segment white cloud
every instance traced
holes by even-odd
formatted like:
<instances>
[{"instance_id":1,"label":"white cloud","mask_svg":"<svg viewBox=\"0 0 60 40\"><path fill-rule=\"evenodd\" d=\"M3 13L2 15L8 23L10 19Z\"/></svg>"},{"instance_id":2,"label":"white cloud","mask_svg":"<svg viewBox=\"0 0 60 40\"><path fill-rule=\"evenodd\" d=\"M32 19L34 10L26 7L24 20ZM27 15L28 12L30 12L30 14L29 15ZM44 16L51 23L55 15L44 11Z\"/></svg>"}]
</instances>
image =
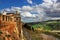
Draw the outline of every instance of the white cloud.
<instances>
[{"instance_id":1,"label":"white cloud","mask_svg":"<svg viewBox=\"0 0 60 40\"><path fill-rule=\"evenodd\" d=\"M53 4L52 0L42 0L45 1L41 4L40 5L44 7L51 8L49 7Z\"/></svg>"},{"instance_id":2,"label":"white cloud","mask_svg":"<svg viewBox=\"0 0 60 40\"><path fill-rule=\"evenodd\" d=\"M54 3L52 2L56 3L58 1L56 0L42 0L46 3Z\"/></svg>"},{"instance_id":3,"label":"white cloud","mask_svg":"<svg viewBox=\"0 0 60 40\"><path fill-rule=\"evenodd\" d=\"M31 11L33 8L29 6L23 6L21 10L26 11Z\"/></svg>"},{"instance_id":4,"label":"white cloud","mask_svg":"<svg viewBox=\"0 0 60 40\"><path fill-rule=\"evenodd\" d=\"M35 17L35 15L34 15L29 12L23 12L20 14L24 17Z\"/></svg>"},{"instance_id":5,"label":"white cloud","mask_svg":"<svg viewBox=\"0 0 60 40\"><path fill-rule=\"evenodd\" d=\"M12 11L8 8L4 10L8 11Z\"/></svg>"},{"instance_id":6,"label":"white cloud","mask_svg":"<svg viewBox=\"0 0 60 40\"><path fill-rule=\"evenodd\" d=\"M54 9L58 11L60 11L60 3L56 3L54 6Z\"/></svg>"},{"instance_id":7,"label":"white cloud","mask_svg":"<svg viewBox=\"0 0 60 40\"><path fill-rule=\"evenodd\" d=\"M50 0L53 1L55 3L58 1L56 0Z\"/></svg>"},{"instance_id":8,"label":"white cloud","mask_svg":"<svg viewBox=\"0 0 60 40\"><path fill-rule=\"evenodd\" d=\"M51 0L42 0L46 3L52 3Z\"/></svg>"},{"instance_id":9,"label":"white cloud","mask_svg":"<svg viewBox=\"0 0 60 40\"><path fill-rule=\"evenodd\" d=\"M32 0L27 0L28 3L32 4L33 3Z\"/></svg>"},{"instance_id":10,"label":"white cloud","mask_svg":"<svg viewBox=\"0 0 60 40\"><path fill-rule=\"evenodd\" d=\"M46 8L50 8L54 5L56 4L57 0L42 0L45 1L41 4L39 5L46 7Z\"/></svg>"},{"instance_id":11,"label":"white cloud","mask_svg":"<svg viewBox=\"0 0 60 40\"><path fill-rule=\"evenodd\" d=\"M29 12L22 12L21 15L25 17L32 17L32 14Z\"/></svg>"},{"instance_id":12,"label":"white cloud","mask_svg":"<svg viewBox=\"0 0 60 40\"><path fill-rule=\"evenodd\" d=\"M11 7L11 11L20 11L22 9L19 7Z\"/></svg>"}]
</instances>

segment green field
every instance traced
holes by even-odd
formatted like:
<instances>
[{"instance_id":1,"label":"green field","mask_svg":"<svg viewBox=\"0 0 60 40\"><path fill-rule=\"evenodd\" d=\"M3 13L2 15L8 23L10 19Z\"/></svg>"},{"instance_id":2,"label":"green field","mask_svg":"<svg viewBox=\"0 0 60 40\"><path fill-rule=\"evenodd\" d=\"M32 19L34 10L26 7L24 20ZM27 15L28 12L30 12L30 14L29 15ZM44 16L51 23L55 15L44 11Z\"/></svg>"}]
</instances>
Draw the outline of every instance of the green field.
<instances>
[{"instance_id":1,"label":"green field","mask_svg":"<svg viewBox=\"0 0 60 40\"><path fill-rule=\"evenodd\" d=\"M33 30L40 28L38 29L45 30L60 30L60 21L49 21L47 22L41 22L37 24L38 23L34 24L27 24L28 26L28 28L35 29Z\"/></svg>"}]
</instances>

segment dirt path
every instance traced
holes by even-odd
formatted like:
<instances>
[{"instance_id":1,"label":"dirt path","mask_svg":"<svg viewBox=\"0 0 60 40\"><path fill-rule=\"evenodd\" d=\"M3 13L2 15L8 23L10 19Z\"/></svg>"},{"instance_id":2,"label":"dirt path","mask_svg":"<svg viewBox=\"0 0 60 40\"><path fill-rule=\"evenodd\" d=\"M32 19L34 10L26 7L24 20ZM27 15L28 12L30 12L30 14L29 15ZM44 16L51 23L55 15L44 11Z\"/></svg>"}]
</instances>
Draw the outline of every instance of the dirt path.
<instances>
[{"instance_id":1,"label":"dirt path","mask_svg":"<svg viewBox=\"0 0 60 40\"><path fill-rule=\"evenodd\" d=\"M28 40L60 40L60 39L57 38L51 35L49 35L42 33L34 32L25 28L23 28L23 31L24 35L27 39Z\"/></svg>"}]
</instances>

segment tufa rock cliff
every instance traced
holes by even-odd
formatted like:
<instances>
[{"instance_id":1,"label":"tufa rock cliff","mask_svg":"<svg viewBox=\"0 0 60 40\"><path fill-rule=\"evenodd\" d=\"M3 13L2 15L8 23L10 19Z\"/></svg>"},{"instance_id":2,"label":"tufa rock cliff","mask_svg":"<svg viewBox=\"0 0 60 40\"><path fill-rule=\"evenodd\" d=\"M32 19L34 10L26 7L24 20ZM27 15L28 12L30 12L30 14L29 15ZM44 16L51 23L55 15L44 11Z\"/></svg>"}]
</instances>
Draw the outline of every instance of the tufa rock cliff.
<instances>
[{"instance_id":1,"label":"tufa rock cliff","mask_svg":"<svg viewBox=\"0 0 60 40\"><path fill-rule=\"evenodd\" d=\"M16 26L16 22L9 22L1 21L0 19L0 40L21 40L20 37L20 33L18 27Z\"/></svg>"}]
</instances>

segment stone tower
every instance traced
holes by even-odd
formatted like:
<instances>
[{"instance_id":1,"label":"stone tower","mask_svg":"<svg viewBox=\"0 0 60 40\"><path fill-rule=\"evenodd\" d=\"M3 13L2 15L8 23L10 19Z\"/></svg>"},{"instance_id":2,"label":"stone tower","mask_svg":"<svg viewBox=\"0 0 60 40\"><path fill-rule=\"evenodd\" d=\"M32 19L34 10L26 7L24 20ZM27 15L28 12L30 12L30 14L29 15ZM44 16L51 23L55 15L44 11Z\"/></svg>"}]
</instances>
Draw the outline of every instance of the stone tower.
<instances>
[{"instance_id":1,"label":"stone tower","mask_svg":"<svg viewBox=\"0 0 60 40\"><path fill-rule=\"evenodd\" d=\"M21 22L21 17L19 12L17 10L15 14L16 22Z\"/></svg>"},{"instance_id":2,"label":"stone tower","mask_svg":"<svg viewBox=\"0 0 60 40\"><path fill-rule=\"evenodd\" d=\"M21 23L21 17L19 12L17 11L16 10L15 16L16 20L14 21L16 21L19 32L21 33L22 24Z\"/></svg>"},{"instance_id":3,"label":"stone tower","mask_svg":"<svg viewBox=\"0 0 60 40\"><path fill-rule=\"evenodd\" d=\"M21 16L19 12L17 10L16 12L16 21L18 29L20 34L19 35L21 38L21 40L24 40L23 34L23 30L22 27L23 23L21 21Z\"/></svg>"}]
</instances>

